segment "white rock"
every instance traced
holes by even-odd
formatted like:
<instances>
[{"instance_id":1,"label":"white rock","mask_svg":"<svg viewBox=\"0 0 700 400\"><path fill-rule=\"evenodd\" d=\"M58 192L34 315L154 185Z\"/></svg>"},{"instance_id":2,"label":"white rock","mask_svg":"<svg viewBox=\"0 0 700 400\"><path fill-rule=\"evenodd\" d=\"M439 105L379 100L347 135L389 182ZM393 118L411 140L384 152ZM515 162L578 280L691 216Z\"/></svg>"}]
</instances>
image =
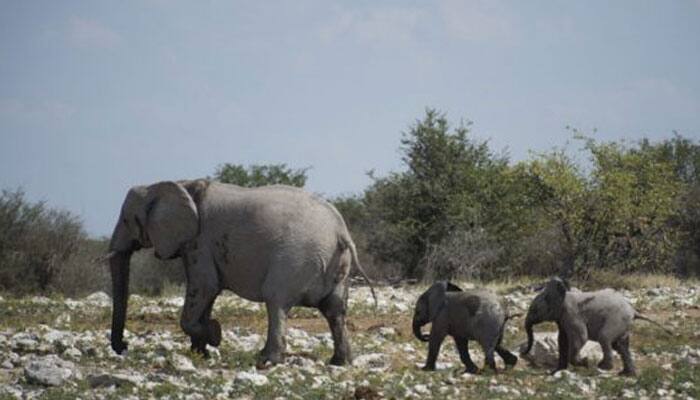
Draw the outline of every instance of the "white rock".
<instances>
[{"instance_id":1,"label":"white rock","mask_svg":"<svg viewBox=\"0 0 700 400\"><path fill-rule=\"evenodd\" d=\"M84 300L94 306L103 307L107 307L111 306L112 300L110 296L104 292L101 291L90 294Z\"/></svg>"},{"instance_id":2,"label":"white rock","mask_svg":"<svg viewBox=\"0 0 700 400\"><path fill-rule=\"evenodd\" d=\"M266 376L261 374L254 370L248 371L242 371L237 373L234 380L241 382L247 382L252 384L256 386L260 386L268 384L269 380Z\"/></svg>"},{"instance_id":3,"label":"white rock","mask_svg":"<svg viewBox=\"0 0 700 400\"><path fill-rule=\"evenodd\" d=\"M19 400L24 398L22 388L21 386L0 385L0 395L7 395L9 399L10 398L13 398Z\"/></svg>"},{"instance_id":4,"label":"white rock","mask_svg":"<svg viewBox=\"0 0 700 400\"><path fill-rule=\"evenodd\" d=\"M418 384L414 386L413 389L416 393L426 395L430 393L430 392L427 386L423 384Z\"/></svg>"},{"instance_id":5,"label":"white rock","mask_svg":"<svg viewBox=\"0 0 700 400\"><path fill-rule=\"evenodd\" d=\"M164 300L163 303L164 304L168 306L174 307L178 307L179 308L184 306L185 301L183 297L179 296L175 297L172 297Z\"/></svg>"},{"instance_id":6,"label":"white rock","mask_svg":"<svg viewBox=\"0 0 700 400\"><path fill-rule=\"evenodd\" d=\"M380 353L370 353L361 355L355 358L353 365L357 367L361 367L373 369L379 369L386 368L386 362L385 355Z\"/></svg>"},{"instance_id":7,"label":"white rock","mask_svg":"<svg viewBox=\"0 0 700 400\"><path fill-rule=\"evenodd\" d=\"M184 372L192 372L197 370L190 359L180 354L176 353L172 355L171 361L172 365L177 371Z\"/></svg>"},{"instance_id":8,"label":"white rock","mask_svg":"<svg viewBox=\"0 0 700 400\"><path fill-rule=\"evenodd\" d=\"M36 334L26 332L22 332L13 336L10 341L10 345L13 350L26 351L30 351L35 349L38 345L38 338Z\"/></svg>"},{"instance_id":9,"label":"white rock","mask_svg":"<svg viewBox=\"0 0 700 400\"><path fill-rule=\"evenodd\" d=\"M64 327L70 324L71 320L71 315L66 312L61 314L54 320L54 325L56 326L60 326Z\"/></svg>"},{"instance_id":10,"label":"white rock","mask_svg":"<svg viewBox=\"0 0 700 400\"><path fill-rule=\"evenodd\" d=\"M74 347L69 347L69 348L65 350L62 354L62 356L66 358L70 358L75 360L79 360L82 356L82 352Z\"/></svg>"},{"instance_id":11,"label":"white rock","mask_svg":"<svg viewBox=\"0 0 700 400\"><path fill-rule=\"evenodd\" d=\"M379 330L379 334L384 337L390 337L396 335L396 330L392 327L380 327Z\"/></svg>"},{"instance_id":12,"label":"white rock","mask_svg":"<svg viewBox=\"0 0 700 400\"><path fill-rule=\"evenodd\" d=\"M35 296L31 298L28 301L32 303L46 305L52 303L52 300L44 296Z\"/></svg>"},{"instance_id":13,"label":"white rock","mask_svg":"<svg viewBox=\"0 0 700 400\"><path fill-rule=\"evenodd\" d=\"M261 345L263 340L261 335L255 333L248 335L237 335L233 334L231 335L227 335L227 337L235 348L245 351L252 351L258 349Z\"/></svg>"},{"instance_id":14,"label":"white rock","mask_svg":"<svg viewBox=\"0 0 700 400\"><path fill-rule=\"evenodd\" d=\"M156 305L146 305L140 309L140 313L143 314L150 314L159 315L163 313L163 309L160 307Z\"/></svg>"},{"instance_id":15,"label":"white rock","mask_svg":"<svg viewBox=\"0 0 700 400\"><path fill-rule=\"evenodd\" d=\"M42 339L47 342L56 346L62 349L65 349L72 346L76 342L71 332L57 330L47 327L48 331L43 335Z\"/></svg>"},{"instance_id":16,"label":"white rock","mask_svg":"<svg viewBox=\"0 0 700 400\"><path fill-rule=\"evenodd\" d=\"M141 384L145 381L145 378L141 375L132 371L127 374L122 373L108 374L91 375L86 378L92 388L101 387L107 387L114 386L119 387L129 383L137 386Z\"/></svg>"},{"instance_id":17,"label":"white rock","mask_svg":"<svg viewBox=\"0 0 700 400\"><path fill-rule=\"evenodd\" d=\"M548 367L557 367L559 355L558 352L558 332L544 332L535 334L534 342L531 350L526 356L521 353L526 349L527 341L518 346L519 352L521 357L537 366ZM599 345L589 340L583 347L579 353L581 359L587 358L590 365L595 365L602 357L602 352Z\"/></svg>"},{"instance_id":18,"label":"white rock","mask_svg":"<svg viewBox=\"0 0 700 400\"><path fill-rule=\"evenodd\" d=\"M76 376L74 363L63 360L53 354L45 357L39 358L32 361L26 366L24 372L26 377L29 382L49 386L60 386L66 380L73 376Z\"/></svg>"}]
</instances>

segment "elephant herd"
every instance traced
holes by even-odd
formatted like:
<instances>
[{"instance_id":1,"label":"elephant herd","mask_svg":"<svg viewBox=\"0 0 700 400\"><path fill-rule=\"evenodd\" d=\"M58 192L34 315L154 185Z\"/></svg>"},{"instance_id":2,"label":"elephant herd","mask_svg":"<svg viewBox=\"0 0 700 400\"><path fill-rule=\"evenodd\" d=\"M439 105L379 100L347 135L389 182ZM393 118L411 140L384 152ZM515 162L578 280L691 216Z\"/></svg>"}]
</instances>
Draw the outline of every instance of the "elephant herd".
<instances>
[{"instance_id":1,"label":"elephant herd","mask_svg":"<svg viewBox=\"0 0 700 400\"><path fill-rule=\"evenodd\" d=\"M352 356L346 325L348 279L351 268L355 268L369 281L358 260L357 251L342 217L335 207L319 197L297 188L281 185L248 188L201 179L185 181L168 181L131 188L126 196L105 257L109 263L113 289L111 347L119 355L128 347L123 338L128 300L129 261L133 252L143 248L153 248L158 259L182 258L187 282L185 301L179 325L190 338L192 350L207 356L207 345L218 346L221 341L221 325L210 316L214 301L224 288L248 300L265 303L268 320L267 340L257 359L258 367L282 362L285 349L285 325L289 310L295 306L316 307L326 319L332 334L334 349L330 364L343 365L351 362ZM552 279L531 303L525 322L528 338L527 353L533 344L532 325L545 321L555 321L559 329L559 369L580 364L577 354L587 339L601 343L604 356L598 367L606 370L612 367L612 348L621 355L624 365L623 374L634 375L635 370L629 349L629 334L633 319L643 319L621 295L610 289L593 292L581 292L559 279ZM486 367L496 370L494 355L498 354L508 367L516 364L517 357L501 346L506 321L511 317L496 294L483 289L462 290L450 282L437 282L418 298L413 319L413 331L417 338L430 344L425 370L434 369L441 344L447 335L452 336L468 373L479 371L469 356L468 340L478 341L484 351ZM430 335L422 333L421 327L432 322Z\"/></svg>"}]
</instances>

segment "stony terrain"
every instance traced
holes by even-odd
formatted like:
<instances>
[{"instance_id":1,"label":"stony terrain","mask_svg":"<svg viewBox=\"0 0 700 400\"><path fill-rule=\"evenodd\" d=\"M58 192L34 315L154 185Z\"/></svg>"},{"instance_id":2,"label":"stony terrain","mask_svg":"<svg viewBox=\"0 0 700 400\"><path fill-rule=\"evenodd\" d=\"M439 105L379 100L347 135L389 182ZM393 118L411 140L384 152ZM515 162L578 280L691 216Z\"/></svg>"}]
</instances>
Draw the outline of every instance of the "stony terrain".
<instances>
[{"instance_id":1,"label":"stony terrain","mask_svg":"<svg viewBox=\"0 0 700 400\"><path fill-rule=\"evenodd\" d=\"M326 364L332 352L332 343L325 322L315 310L295 308L289 321L288 354L285 364L259 371L254 368L256 353L263 345L266 318L261 305L244 301L233 295L223 295L217 301L213 315L223 323L224 335L221 347L207 360L189 352L189 342L178 326L179 311L183 303L182 297L148 298L132 296L130 300L127 338L131 348L126 356L116 356L109 348L110 299L105 293L96 293L80 300L37 297L18 299L0 296L0 398L90 399L161 398L203 399L254 398L505 398L700 398L700 289L694 284L644 288L624 292L639 310L661 322L678 334L672 337L646 322L636 320L632 344L639 371L638 378L619 378L616 373L622 365L616 356L614 372L579 367L550 376L547 365L556 358L554 337L543 332L555 330L554 325L541 324L532 361L521 360L515 369L476 375L464 374L453 344L448 339L443 347L436 372L423 372L419 368L425 360L427 346L412 337L410 326L413 303L424 287L378 288L379 306L375 313L367 287L351 288L349 328L351 332L355 361L351 367L333 367ZM535 293L525 285L510 284L495 287L508 301L511 313L524 312ZM525 339L520 316L509 323L505 340L507 347L516 350ZM590 342L584 350L593 366L601 356L599 346ZM474 344L470 348L477 365L483 365L480 349Z\"/></svg>"}]
</instances>

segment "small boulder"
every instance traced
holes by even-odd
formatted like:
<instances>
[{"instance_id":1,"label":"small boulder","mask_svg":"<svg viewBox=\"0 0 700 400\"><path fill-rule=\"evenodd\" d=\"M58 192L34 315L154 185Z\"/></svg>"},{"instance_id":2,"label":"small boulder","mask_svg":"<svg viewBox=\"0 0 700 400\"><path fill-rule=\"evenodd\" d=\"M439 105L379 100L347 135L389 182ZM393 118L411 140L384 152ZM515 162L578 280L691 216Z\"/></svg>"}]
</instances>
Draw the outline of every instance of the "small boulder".
<instances>
[{"instance_id":1,"label":"small boulder","mask_svg":"<svg viewBox=\"0 0 700 400\"><path fill-rule=\"evenodd\" d=\"M174 369L181 372L192 372L197 370L190 359L180 354L173 354L171 359L171 363Z\"/></svg>"},{"instance_id":2,"label":"small boulder","mask_svg":"<svg viewBox=\"0 0 700 400\"><path fill-rule=\"evenodd\" d=\"M252 371L242 371L237 373L234 380L239 382L243 382L250 383L255 386L262 386L268 384L269 380L266 376L255 371L251 370Z\"/></svg>"},{"instance_id":3,"label":"small boulder","mask_svg":"<svg viewBox=\"0 0 700 400\"><path fill-rule=\"evenodd\" d=\"M138 374L134 375L133 373L130 375L117 373L115 374L108 374L104 374L94 375L90 375L86 378L89 384L92 388L116 386L117 387L121 387L128 384L138 385L144 381L144 378Z\"/></svg>"},{"instance_id":4,"label":"small boulder","mask_svg":"<svg viewBox=\"0 0 700 400\"><path fill-rule=\"evenodd\" d=\"M24 370L25 376L28 382L47 386L58 386L62 385L64 381L76 375L75 365L71 362L63 360L55 355L50 355L45 357L35 359L29 362Z\"/></svg>"},{"instance_id":5,"label":"small boulder","mask_svg":"<svg viewBox=\"0 0 700 400\"><path fill-rule=\"evenodd\" d=\"M557 366L559 357L558 346L558 332L543 332L541 333L535 333L534 342L532 348L528 354L522 354L525 350L527 346L527 341L518 346L518 350L522 358L528 361L536 366L553 368ZM589 340L583 347L579 353L580 359L587 359L590 365L594 365L598 360L602 359L602 352L599 345Z\"/></svg>"},{"instance_id":6,"label":"small boulder","mask_svg":"<svg viewBox=\"0 0 700 400\"><path fill-rule=\"evenodd\" d=\"M104 292L100 291L91 294L86 297L85 300L93 305L101 307L107 307L111 306L112 300L110 296Z\"/></svg>"}]
</instances>

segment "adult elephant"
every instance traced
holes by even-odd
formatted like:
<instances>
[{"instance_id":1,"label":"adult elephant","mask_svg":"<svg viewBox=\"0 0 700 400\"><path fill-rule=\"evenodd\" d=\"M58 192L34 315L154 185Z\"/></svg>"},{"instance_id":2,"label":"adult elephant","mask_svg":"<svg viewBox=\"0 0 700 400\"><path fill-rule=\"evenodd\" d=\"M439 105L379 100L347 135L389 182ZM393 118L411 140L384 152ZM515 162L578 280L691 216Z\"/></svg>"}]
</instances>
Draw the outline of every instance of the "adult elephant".
<instances>
[{"instance_id":1,"label":"adult elephant","mask_svg":"<svg viewBox=\"0 0 700 400\"><path fill-rule=\"evenodd\" d=\"M341 365L351 362L351 351L345 323L350 268L354 266L367 278L359 263L355 246L340 214L331 204L298 188L280 185L250 188L204 180L168 181L131 188L126 197L110 243L108 256L113 284L113 308L111 346L119 355L128 347L123 338L128 296L129 260L135 250L153 247L155 256L160 259L181 258L185 267L187 282L186 296L181 318L181 328L190 336L193 350L206 355L206 345L218 346L221 340L221 325L210 317L214 301L222 289L228 289L248 300L265 303L268 317L268 331L266 343L258 358L258 366L282 362L285 348L285 324L288 312L292 306L317 307L328 321L334 343L334 352L330 364Z\"/></svg>"}]
</instances>

